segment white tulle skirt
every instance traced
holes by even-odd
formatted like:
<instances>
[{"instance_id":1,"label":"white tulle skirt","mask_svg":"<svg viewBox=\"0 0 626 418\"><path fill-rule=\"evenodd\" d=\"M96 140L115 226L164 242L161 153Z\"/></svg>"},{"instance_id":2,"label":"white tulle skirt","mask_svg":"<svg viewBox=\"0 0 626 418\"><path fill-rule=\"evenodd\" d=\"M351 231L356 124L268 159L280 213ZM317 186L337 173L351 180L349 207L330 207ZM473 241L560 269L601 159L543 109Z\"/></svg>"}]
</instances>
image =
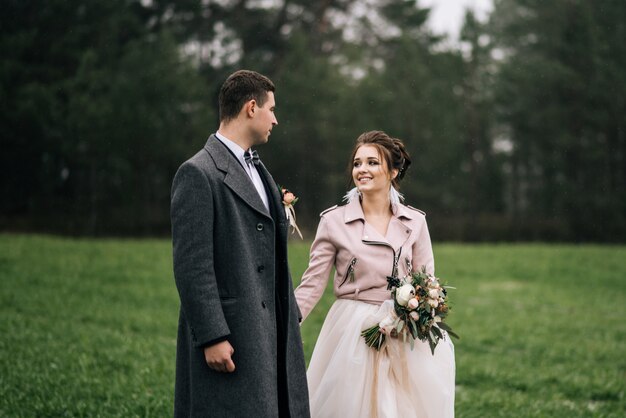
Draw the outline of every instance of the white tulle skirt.
<instances>
[{"instance_id":1,"label":"white tulle skirt","mask_svg":"<svg viewBox=\"0 0 626 418\"><path fill-rule=\"evenodd\" d=\"M386 347L379 352L367 346L359 333L382 320L393 306L391 300L379 306L358 301L339 299L332 306L326 318L314 349L307 373L312 418L331 417L345 418L360 417L397 418L437 418L454 417L455 374L454 347L448 336L438 344L433 355L428 344L417 340L413 350L402 339L388 338Z\"/></svg>"}]
</instances>

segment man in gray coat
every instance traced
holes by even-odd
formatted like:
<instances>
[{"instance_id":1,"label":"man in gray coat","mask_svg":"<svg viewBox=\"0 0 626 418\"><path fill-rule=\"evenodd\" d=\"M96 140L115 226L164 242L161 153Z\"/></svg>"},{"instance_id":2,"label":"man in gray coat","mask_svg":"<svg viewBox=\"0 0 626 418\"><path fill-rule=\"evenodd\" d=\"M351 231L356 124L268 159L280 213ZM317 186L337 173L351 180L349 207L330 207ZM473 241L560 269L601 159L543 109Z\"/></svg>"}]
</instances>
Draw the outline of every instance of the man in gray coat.
<instances>
[{"instance_id":1,"label":"man in gray coat","mask_svg":"<svg viewBox=\"0 0 626 418\"><path fill-rule=\"evenodd\" d=\"M175 405L174 416L179 417L309 417L309 408L305 365L299 326L300 314L294 297L287 259L287 234L288 224L282 202L282 195L272 177L251 147L266 143L273 127L277 124L273 82L256 72L242 70L231 75L222 86L219 96L220 124L218 132L210 137L202 150L181 165L173 181L171 211L175 279L181 302L177 343Z\"/></svg>"}]
</instances>

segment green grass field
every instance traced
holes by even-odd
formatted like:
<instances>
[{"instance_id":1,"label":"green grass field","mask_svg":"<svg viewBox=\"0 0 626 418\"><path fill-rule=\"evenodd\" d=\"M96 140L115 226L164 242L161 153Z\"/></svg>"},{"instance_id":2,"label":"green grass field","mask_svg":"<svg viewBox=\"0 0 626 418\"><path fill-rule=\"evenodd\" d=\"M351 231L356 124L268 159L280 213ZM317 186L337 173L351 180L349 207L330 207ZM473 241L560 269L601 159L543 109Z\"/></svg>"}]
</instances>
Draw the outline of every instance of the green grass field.
<instances>
[{"instance_id":1,"label":"green grass field","mask_svg":"<svg viewBox=\"0 0 626 418\"><path fill-rule=\"evenodd\" d=\"M0 416L15 417L49 416L84 416L163 417L172 415L175 348L178 301L171 270L171 248L168 240L95 240L0 234ZM449 322L462 338L456 342L457 379L456 417L626 417L626 246L517 245L469 245L443 244L435 246L437 275L458 288L449 295L454 307ZM334 299L329 291L302 327L307 359L311 353L324 316ZM308 244L293 242L290 255L292 274L297 282L307 264Z\"/></svg>"}]
</instances>

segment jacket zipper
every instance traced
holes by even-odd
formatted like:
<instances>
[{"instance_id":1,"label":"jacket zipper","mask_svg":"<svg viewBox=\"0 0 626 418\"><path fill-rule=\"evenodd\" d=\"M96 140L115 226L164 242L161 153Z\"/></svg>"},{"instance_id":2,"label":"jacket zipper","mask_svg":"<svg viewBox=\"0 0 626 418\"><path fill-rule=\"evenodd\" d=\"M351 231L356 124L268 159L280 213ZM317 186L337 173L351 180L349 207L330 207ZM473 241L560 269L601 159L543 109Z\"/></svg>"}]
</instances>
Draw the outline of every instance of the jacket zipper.
<instances>
[{"instance_id":1,"label":"jacket zipper","mask_svg":"<svg viewBox=\"0 0 626 418\"><path fill-rule=\"evenodd\" d=\"M357 258L352 258L352 259L349 265L343 280L339 286L337 287L341 287L349 278L349 282L352 283L355 281L354 270L354 268L357 262Z\"/></svg>"},{"instance_id":2,"label":"jacket zipper","mask_svg":"<svg viewBox=\"0 0 626 418\"><path fill-rule=\"evenodd\" d=\"M393 260L394 258L393 265L391 275L390 277L397 278L398 274L398 263L402 252L402 248L401 246L397 254L393 247L391 247L388 243L376 241L367 241L364 243L374 245L380 245L385 246L391 249L393 253Z\"/></svg>"},{"instance_id":3,"label":"jacket zipper","mask_svg":"<svg viewBox=\"0 0 626 418\"><path fill-rule=\"evenodd\" d=\"M411 262L411 261L408 256L406 257L405 258L406 268L406 272L407 272L405 277L409 277L412 276L413 268Z\"/></svg>"}]
</instances>

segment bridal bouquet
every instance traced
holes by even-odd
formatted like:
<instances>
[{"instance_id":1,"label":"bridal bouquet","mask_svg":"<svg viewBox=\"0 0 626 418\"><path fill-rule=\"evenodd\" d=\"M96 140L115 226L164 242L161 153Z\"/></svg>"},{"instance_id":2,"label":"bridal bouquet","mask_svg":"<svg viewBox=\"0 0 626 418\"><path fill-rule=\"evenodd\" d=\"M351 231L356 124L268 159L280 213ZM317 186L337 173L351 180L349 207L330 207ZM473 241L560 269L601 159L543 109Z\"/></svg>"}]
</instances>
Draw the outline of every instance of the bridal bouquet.
<instances>
[{"instance_id":1,"label":"bridal bouquet","mask_svg":"<svg viewBox=\"0 0 626 418\"><path fill-rule=\"evenodd\" d=\"M447 289L452 287L443 285L439 279L427 273L424 266L420 272L415 272L403 279L388 277L389 287L394 305L393 309L380 323L362 331L361 335L363 336L367 345L377 350L381 349L384 345L387 337L401 337L404 341L409 340L412 350L414 346L414 340L428 341L431 350L433 354L438 343L444 336L441 330L445 330L449 335L459 338L444 321L450 310L447 299Z\"/></svg>"}]
</instances>

